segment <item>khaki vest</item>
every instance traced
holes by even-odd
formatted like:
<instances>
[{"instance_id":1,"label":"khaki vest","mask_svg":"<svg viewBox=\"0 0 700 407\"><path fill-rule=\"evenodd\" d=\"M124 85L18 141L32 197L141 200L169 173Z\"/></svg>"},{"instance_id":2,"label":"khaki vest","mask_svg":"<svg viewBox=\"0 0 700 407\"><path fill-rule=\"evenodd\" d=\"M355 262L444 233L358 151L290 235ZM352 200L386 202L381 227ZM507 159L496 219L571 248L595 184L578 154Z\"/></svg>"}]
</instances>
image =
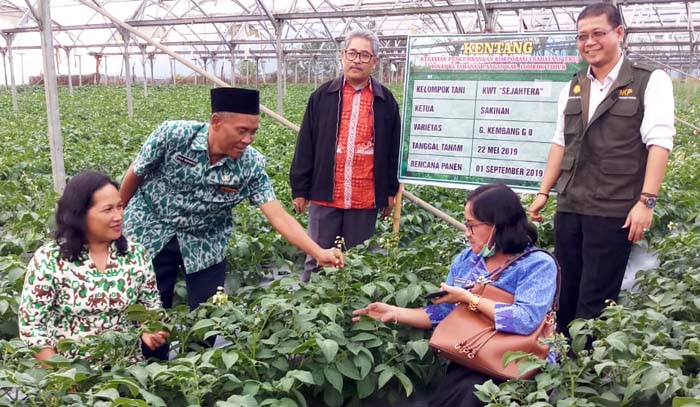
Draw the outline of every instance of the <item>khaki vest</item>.
<instances>
[{"instance_id":1,"label":"khaki vest","mask_svg":"<svg viewBox=\"0 0 700 407\"><path fill-rule=\"evenodd\" d=\"M572 80L567 104L564 111L565 118L564 123L565 151L561 166L561 174L556 185L558 195L557 211L588 215L625 218L639 198L643 184L647 159L647 149L641 139L640 128L644 114L644 95L649 78L653 69L630 61L625 58L616 81L588 122L588 108L591 89L586 69L579 71Z\"/></svg>"}]
</instances>

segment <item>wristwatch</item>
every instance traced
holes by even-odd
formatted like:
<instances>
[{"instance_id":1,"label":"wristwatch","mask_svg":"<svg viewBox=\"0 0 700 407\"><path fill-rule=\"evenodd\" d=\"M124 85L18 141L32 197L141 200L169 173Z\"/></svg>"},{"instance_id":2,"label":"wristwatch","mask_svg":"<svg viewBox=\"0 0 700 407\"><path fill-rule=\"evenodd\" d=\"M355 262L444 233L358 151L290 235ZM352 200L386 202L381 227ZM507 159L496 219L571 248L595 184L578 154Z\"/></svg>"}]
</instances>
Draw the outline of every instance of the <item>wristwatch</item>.
<instances>
[{"instance_id":1,"label":"wristwatch","mask_svg":"<svg viewBox=\"0 0 700 407\"><path fill-rule=\"evenodd\" d=\"M656 204L657 204L657 200L656 196L651 196L651 194L642 194L640 197L640 202L642 202L645 206L647 208L651 209L655 208Z\"/></svg>"}]
</instances>

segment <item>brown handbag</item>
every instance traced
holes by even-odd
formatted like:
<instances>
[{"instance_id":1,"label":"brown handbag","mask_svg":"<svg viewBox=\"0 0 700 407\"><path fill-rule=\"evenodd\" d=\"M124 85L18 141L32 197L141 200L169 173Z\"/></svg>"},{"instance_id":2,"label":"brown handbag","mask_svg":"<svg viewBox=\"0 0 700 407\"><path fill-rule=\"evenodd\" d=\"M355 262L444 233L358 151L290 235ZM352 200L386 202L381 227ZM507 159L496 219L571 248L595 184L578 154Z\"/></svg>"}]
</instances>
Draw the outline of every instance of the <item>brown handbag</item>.
<instances>
[{"instance_id":1,"label":"brown handbag","mask_svg":"<svg viewBox=\"0 0 700 407\"><path fill-rule=\"evenodd\" d=\"M441 357L492 377L504 380L513 379L531 379L537 373L537 369L531 370L519 376L519 362L513 362L504 368L502 361L504 354L509 351L520 351L533 354L541 359L545 359L549 351L549 346L541 343L539 339L552 337L555 330L555 317L559 302L560 276L560 268L555 258L547 250L535 249L520 254L489 274L487 278L478 280L471 288L471 292L497 302L513 304L515 296L490 284L498 279L501 273L514 262L524 256L540 250L553 258L557 266L557 290L550 310L537 328L529 336L495 331L495 322L482 313L471 311L466 304L458 304L454 310L450 312L446 318L437 325L430 339L430 346Z\"/></svg>"}]
</instances>

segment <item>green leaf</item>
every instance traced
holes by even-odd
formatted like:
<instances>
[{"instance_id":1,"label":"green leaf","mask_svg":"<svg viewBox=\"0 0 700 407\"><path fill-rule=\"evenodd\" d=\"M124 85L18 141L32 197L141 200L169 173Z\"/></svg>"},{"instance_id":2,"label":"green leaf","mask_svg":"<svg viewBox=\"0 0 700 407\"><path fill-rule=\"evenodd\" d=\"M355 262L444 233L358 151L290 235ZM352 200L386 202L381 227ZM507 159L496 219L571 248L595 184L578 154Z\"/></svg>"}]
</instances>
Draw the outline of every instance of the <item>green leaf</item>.
<instances>
[{"instance_id":1,"label":"green leaf","mask_svg":"<svg viewBox=\"0 0 700 407\"><path fill-rule=\"evenodd\" d=\"M413 391L413 385L409 378L403 373L397 370L396 369L395 374L395 375L403 386L406 393L406 397L409 397Z\"/></svg>"},{"instance_id":2,"label":"green leaf","mask_svg":"<svg viewBox=\"0 0 700 407\"><path fill-rule=\"evenodd\" d=\"M361 379L365 378L372 368L372 362L366 354L362 353L353 357L354 364L359 370L359 374Z\"/></svg>"},{"instance_id":3,"label":"green leaf","mask_svg":"<svg viewBox=\"0 0 700 407\"><path fill-rule=\"evenodd\" d=\"M600 376L605 368L612 368L618 365L616 363L612 361L606 361L597 364L593 367L597 375Z\"/></svg>"},{"instance_id":4,"label":"green leaf","mask_svg":"<svg viewBox=\"0 0 700 407\"><path fill-rule=\"evenodd\" d=\"M141 386L146 387L148 382L149 373L146 369L139 365L132 365L127 369L129 373L138 381Z\"/></svg>"},{"instance_id":5,"label":"green leaf","mask_svg":"<svg viewBox=\"0 0 700 407\"><path fill-rule=\"evenodd\" d=\"M149 407L147 403L145 401L141 400L134 399L128 398L118 398L113 401L112 407L117 407L125 406L130 407Z\"/></svg>"},{"instance_id":6,"label":"green leaf","mask_svg":"<svg viewBox=\"0 0 700 407\"><path fill-rule=\"evenodd\" d=\"M700 398L682 397L675 397L672 401L672 407L700 407Z\"/></svg>"},{"instance_id":7,"label":"green leaf","mask_svg":"<svg viewBox=\"0 0 700 407\"><path fill-rule=\"evenodd\" d=\"M626 351L627 349L626 343L630 342L626 334L618 331L619 332L614 332L606 337L605 339L608 344L615 349L619 351Z\"/></svg>"},{"instance_id":8,"label":"green leaf","mask_svg":"<svg viewBox=\"0 0 700 407\"><path fill-rule=\"evenodd\" d=\"M358 322L353 324L351 330L354 331L376 331L377 327L377 322L373 319L363 315Z\"/></svg>"},{"instance_id":9,"label":"green leaf","mask_svg":"<svg viewBox=\"0 0 700 407\"><path fill-rule=\"evenodd\" d=\"M504 353L502 360L503 367L507 367L510 363L519 361L528 357L529 353L518 351L512 352L514 351L509 351Z\"/></svg>"},{"instance_id":10,"label":"green leaf","mask_svg":"<svg viewBox=\"0 0 700 407\"><path fill-rule=\"evenodd\" d=\"M330 407L340 407L343 403L344 400L342 395L339 391L334 388L328 387L324 389L323 399L326 405Z\"/></svg>"},{"instance_id":11,"label":"green leaf","mask_svg":"<svg viewBox=\"0 0 700 407\"><path fill-rule=\"evenodd\" d=\"M597 398L601 399L601 400L613 403L620 403L621 400L620 400L619 396L609 391L605 391Z\"/></svg>"},{"instance_id":12,"label":"green leaf","mask_svg":"<svg viewBox=\"0 0 700 407\"><path fill-rule=\"evenodd\" d=\"M328 366L324 368L324 375L326 379L332 386L335 389L339 392L342 392L343 388L343 377L334 366Z\"/></svg>"},{"instance_id":13,"label":"green leaf","mask_svg":"<svg viewBox=\"0 0 700 407\"><path fill-rule=\"evenodd\" d=\"M294 384L294 379L290 377L282 377L284 378L280 379L276 387L282 391L283 392L288 393L291 389Z\"/></svg>"},{"instance_id":14,"label":"green leaf","mask_svg":"<svg viewBox=\"0 0 700 407\"><path fill-rule=\"evenodd\" d=\"M232 366L236 363L239 358L239 356L236 352L230 351L232 352L228 352L224 350L221 355L222 360L227 369L231 369Z\"/></svg>"},{"instance_id":15,"label":"green leaf","mask_svg":"<svg viewBox=\"0 0 700 407\"><path fill-rule=\"evenodd\" d=\"M111 401L115 401L116 399L120 397L120 395L117 389L113 388L107 388L102 390L95 394L95 397L105 399L107 399Z\"/></svg>"},{"instance_id":16,"label":"green leaf","mask_svg":"<svg viewBox=\"0 0 700 407\"><path fill-rule=\"evenodd\" d=\"M335 322L338 311L338 307L334 304L327 303L322 305L319 308L321 313L327 317L332 321Z\"/></svg>"},{"instance_id":17,"label":"green leaf","mask_svg":"<svg viewBox=\"0 0 700 407\"><path fill-rule=\"evenodd\" d=\"M287 372L286 376L295 378L296 379L303 383L312 385L316 384L311 373L307 371L297 370L293 370L288 372Z\"/></svg>"},{"instance_id":18,"label":"green leaf","mask_svg":"<svg viewBox=\"0 0 700 407\"><path fill-rule=\"evenodd\" d=\"M373 374L369 374L363 379L357 382L356 382L358 398L363 399L372 395L377 387L377 376Z\"/></svg>"},{"instance_id":19,"label":"green leaf","mask_svg":"<svg viewBox=\"0 0 700 407\"><path fill-rule=\"evenodd\" d=\"M140 392L141 395L148 404L149 406L156 407L165 407L167 406L164 400L160 397L156 395L151 393L145 389L141 389Z\"/></svg>"},{"instance_id":20,"label":"green leaf","mask_svg":"<svg viewBox=\"0 0 700 407\"><path fill-rule=\"evenodd\" d=\"M252 396L250 397L255 396L258 392L260 388L260 383L256 381L249 380L245 382L242 392L242 394Z\"/></svg>"},{"instance_id":21,"label":"green leaf","mask_svg":"<svg viewBox=\"0 0 700 407\"><path fill-rule=\"evenodd\" d=\"M362 292L366 294L368 297L373 298L377 287L374 283L369 283L364 285L360 288Z\"/></svg>"},{"instance_id":22,"label":"green leaf","mask_svg":"<svg viewBox=\"0 0 700 407\"><path fill-rule=\"evenodd\" d=\"M640 384L641 386L641 390L644 391L656 389L662 384L666 382L670 377L669 372L665 370L651 369L643 376Z\"/></svg>"},{"instance_id":23,"label":"green leaf","mask_svg":"<svg viewBox=\"0 0 700 407\"><path fill-rule=\"evenodd\" d=\"M335 358L339 348L339 346L337 342L331 339L324 339L320 341L317 341L318 345L322 352L325 358L328 363L332 362Z\"/></svg>"},{"instance_id":24,"label":"green leaf","mask_svg":"<svg viewBox=\"0 0 700 407\"><path fill-rule=\"evenodd\" d=\"M356 342L361 342L373 340L377 338L377 336L367 332L362 332L350 338L351 341Z\"/></svg>"},{"instance_id":25,"label":"green leaf","mask_svg":"<svg viewBox=\"0 0 700 407\"><path fill-rule=\"evenodd\" d=\"M350 359L347 358L342 360L336 361L335 365L338 371L345 376L351 379L356 380L360 380L361 378L358 369Z\"/></svg>"},{"instance_id":26,"label":"green leaf","mask_svg":"<svg viewBox=\"0 0 700 407\"><path fill-rule=\"evenodd\" d=\"M243 395L245 396L237 395L232 395L225 401L218 401L215 406L218 407L259 407L258 403L252 395Z\"/></svg>"},{"instance_id":27,"label":"green leaf","mask_svg":"<svg viewBox=\"0 0 700 407\"><path fill-rule=\"evenodd\" d=\"M426 338L422 340L414 341L409 342L408 344L419 357L422 360L429 350L429 342Z\"/></svg>"},{"instance_id":28,"label":"green leaf","mask_svg":"<svg viewBox=\"0 0 700 407\"><path fill-rule=\"evenodd\" d=\"M394 371L391 369L384 369L380 374L378 378L378 381L377 385L378 389L381 389L394 375Z\"/></svg>"},{"instance_id":29,"label":"green leaf","mask_svg":"<svg viewBox=\"0 0 700 407\"><path fill-rule=\"evenodd\" d=\"M215 326L215 322L210 319L202 319L204 320L200 320L196 323L194 325L191 329L193 331L199 331L208 330Z\"/></svg>"},{"instance_id":30,"label":"green leaf","mask_svg":"<svg viewBox=\"0 0 700 407\"><path fill-rule=\"evenodd\" d=\"M521 376L533 370L538 369L541 367L544 361L534 360L523 360L518 366L518 374Z\"/></svg>"}]
</instances>

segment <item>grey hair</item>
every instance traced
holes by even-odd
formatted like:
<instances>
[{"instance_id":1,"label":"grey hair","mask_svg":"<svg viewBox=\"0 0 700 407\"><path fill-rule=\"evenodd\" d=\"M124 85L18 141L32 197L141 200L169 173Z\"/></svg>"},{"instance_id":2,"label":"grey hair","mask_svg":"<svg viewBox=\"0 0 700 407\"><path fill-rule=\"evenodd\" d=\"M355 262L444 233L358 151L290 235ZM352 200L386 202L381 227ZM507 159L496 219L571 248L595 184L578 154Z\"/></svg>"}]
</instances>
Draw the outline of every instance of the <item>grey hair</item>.
<instances>
[{"instance_id":1,"label":"grey hair","mask_svg":"<svg viewBox=\"0 0 700 407\"><path fill-rule=\"evenodd\" d=\"M344 49L348 49L347 48L352 39L356 38L360 38L368 40L372 45L372 50L374 55L377 56L379 55L380 45L379 39L375 33L369 30L363 29L354 30L346 35L344 43Z\"/></svg>"}]
</instances>

